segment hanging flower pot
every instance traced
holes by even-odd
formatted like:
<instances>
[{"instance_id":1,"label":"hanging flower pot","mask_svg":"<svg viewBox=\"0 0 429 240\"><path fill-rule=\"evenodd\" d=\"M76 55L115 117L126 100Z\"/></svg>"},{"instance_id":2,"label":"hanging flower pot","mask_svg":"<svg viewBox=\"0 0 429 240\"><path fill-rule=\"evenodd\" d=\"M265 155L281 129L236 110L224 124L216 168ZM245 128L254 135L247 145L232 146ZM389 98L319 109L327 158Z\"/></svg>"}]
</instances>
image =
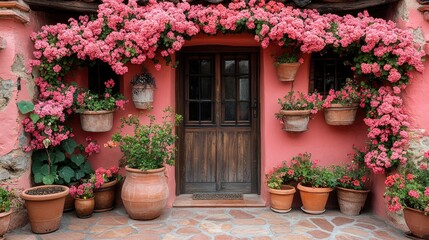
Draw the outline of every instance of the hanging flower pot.
<instances>
[{"instance_id":1,"label":"hanging flower pot","mask_svg":"<svg viewBox=\"0 0 429 240\"><path fill-rule=\"evenodd\" d=\"M284 124L284 129L282 130L289 132L303 132L308 130L308 125L310 118L311 111L309 110L280 110L279 114Z\"/></svg>"},{"instance_id":2,"label":"hanging flower pot","mask_svg":"<svg viewBox=\"0 0 429 240\"><path fill-rule=\"evenodd\" d=\"M337 192L337 196L340 209L341 212L346 215L353 216L359 215L365 204L368 194L371 190L359 190L349 189L336 186Z\"/></svg>"},{"instance_id":3,"label":"hanging flower pot","mask_svg":"<svg viewBox=\"0 0 429 240\"><path fill-rule=\"evenodd\" d=\"M140 85L134 85L132 88L132 97L134 104L137 109L148 109L152 107L152 105L154 97L154 90L155 90L152 86L148 86L142 85L138 84Z\"/></svg>"},{"instance_id":4,"label":"hanging flower pot","mask_svg":"<svg viewBox=\"0 0 429 240\"><path fill-rule=\"evenodd\" d=\"M111 130L113 126L113 124L114 110L108 111L100 110L102 111L83 111L80 115L81 126L84 131L91 132L107 132Z\"/></svg>"},{"instance_id":5,"label":"hanging flower pot","mask_svg":"<svg viewBox=\"0 0 429 240\"><path fill-rule=\"evenodd\" d=\"M294 81L295 79L296 74L300 66L300 63L296 62L297 63L281 63L277 64L277 75L279 80L288 82L289 81Z\"/></svg>"},{"instance_id":6,"label":"hanging flower pot","mask_svg":"<svg viewBox=\"0 0 429 240\"><path fill-rule=\"evenodd\" d=\"M103 184L98 188L94 190L95 200L94 212L103 212L112 210L115 202L115 195L116 185L118 181L115 178L115 180Z\"/></svg>"},{"instance_id":7,"label":"hanging flower pot","mask_svg":"<svg viewBox=\"0 0 429 240\"><path fill-rule=\"evenodd\" d=\"M355 120L358 107L358 103L354 103L352 104L348 104L344 105L338 104L331 104L330 107L324 109L325 122L329 125L349 125L353 124Z\"/></svg>"},{"instance_id":8,"label":"hanging flower pot","mask_svg":"<svg viewBox=\"0 0 429 240\"><path fill-rule=\"evenodd\" d=\"M321 214L325 212L325 209L330 192L334 190L331 188L323 188L309 187L303 186L300 182L297 187L300 191L300 195L302 202L303 205L301 209L305 212L311 214Z\"/></svg>"},{"instance_id":9,"label":"hanging flower pot","mask_svg":"<svg viewBox=\"0 0 429 240\"><path fill-rule=\"evenodd\" d=\"M290 212L295 192L297 192L296 191L295 187L288 185L283 185L282 184L281 189L276 189L268 188L268 192L270 193L271 201L271 209L275 212L281 213L285 213Z\"/></svg>"},{"instance_id":10,"label":"hanging flower pot","mask_svg":"<svg viewBox=\"0 0 429 240\"><path fill-rule=\"evenodd\" d=\"M414 209L406 207L403 208L404 218L407 225L413 235L420 238L427 239L429 238L429 216L425 215L425 213L421 211Z\"/></svg>"},{"instance_id":11,"label":"hanging flower pot","mask_svg":"<svg viewBox=\"0 0 429 240\"><path fill-rule=\"evenodd\" d=\"M95 204L94 197L85 199L79 198L75 198L75 210L77 217L82 218L88 218L92 216Z\"/></svg>"}]
</instances>

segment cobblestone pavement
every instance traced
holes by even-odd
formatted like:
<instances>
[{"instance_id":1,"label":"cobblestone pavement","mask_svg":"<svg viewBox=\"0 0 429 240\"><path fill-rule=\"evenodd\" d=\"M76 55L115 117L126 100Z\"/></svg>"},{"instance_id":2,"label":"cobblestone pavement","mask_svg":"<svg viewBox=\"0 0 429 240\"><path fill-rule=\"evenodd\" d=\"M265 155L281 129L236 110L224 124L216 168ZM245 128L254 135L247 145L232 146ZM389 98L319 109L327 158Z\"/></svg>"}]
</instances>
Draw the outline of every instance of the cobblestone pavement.
<instances>
[{"instance_id":1,"label":"cobblestone pavement","mask_svg":"<svg viewBox=\"0 0 429 240\"><path fill-rule=\"evenodd\" d=\"M129 240L152 239L195 239L199 240L212 239L218 240L237 239L256 239L260 240L271 239L332 239L341 240L364 239L407 239L404 233L386 224L381 220L368 213L353 217L346 216L335 210L328 211L321 215L307 215L297 208L286 214L273 213L269 208L176 208L166 209L159 218L149 221L140 221L129 219L123 207L109 212L96 213L89 219L78 219L73 212L64 213L61 228L53 233L36 235L31 233L29 224L5 235L7 240L26 240L41 239L45 240L102 239L125 239Z\"/></svg>"}]
</instances>

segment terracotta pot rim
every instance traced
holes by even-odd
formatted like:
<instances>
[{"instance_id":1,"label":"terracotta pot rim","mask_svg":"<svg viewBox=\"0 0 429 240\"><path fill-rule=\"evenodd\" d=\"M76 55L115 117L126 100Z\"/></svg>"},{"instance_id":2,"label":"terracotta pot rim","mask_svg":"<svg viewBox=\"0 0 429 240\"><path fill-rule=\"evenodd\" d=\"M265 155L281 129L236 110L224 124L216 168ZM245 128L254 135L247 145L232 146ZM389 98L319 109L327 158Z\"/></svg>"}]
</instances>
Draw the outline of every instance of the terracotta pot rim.
<instances>
[{"instance_id":1,"label":"terracotta pot rim","mask_svg":"<svg viewBox=\"0 0 429 240\"><path fill-rule=\"evenodd\" d=\"M91 197L93 198L85 198L87 199L80 198L75 198L77 197L73 198L78 201L92 200L95 199L95 196Z\"/></svg>"},{"instance_id":2,"label":"terracotta pot rim","mask_svg":"<svg viewBox=\"0 0 429 240\"><path fill-rule=\"evenodd\" d=\"M358 190L350 189L342 187L338 187L337 185L336 189L339 190L341 190L351 192L365 193L369 193L371 191L370 189L364 190Z\"/></svg>"},{"instance_id":3,"label":"terracotta pot rim","mask_svg":"<svg viewBox=\"0 0 429 240\"><path fill-rule=\"evenodd\" d=\"M128 167L128 165L126 165L125 168L126 171L134 173L141 173L146 174L155 173L164 172L166 167L165 166L161 168L156 169L152 169L144 171L137 169Z\"/></svg>"},{"instance_id":4,"label":"terracotta pot rim","mask_svg":"<svg viewBox=\"0 0 429 240\"><path fill-rule=\"evenodd\" d=\"M98 188L94 189L95 191L98 190L110 187L116 185L118 181L116 180L118 179L115 179L111 181L103 184Z\"/></svg>"},{"instance_id":5,"label":"terracotta pot rim","mask_svg":"<svg viewBox=\"0 0 429 240\"><path fill-rule=\"evenodd\" d=\"M294 194L296 191L295 187L294 187L290 185L284 185L289 189L276 189L268 188L268 192L271 193L272 193L280 195L287 195Z\"/></svg>"},{"instance_id":6,"label":"terracotta pot rim","mask_svg":"<svg viewBox=\"0 0 429 240\"><path fill-rule=\"evenodd\" d=\"M81 113L79 114L90 115L96 115L107 114L115 112L115 110L105 110L93 111L89 110L85 110Z\"/></svg>"},{"instance_id":7,"label":"terracotta pot rim","mask_svg":"<svg viewBox=\"0 0 429 240\"><path fill-rule=\"evenodd\" d=\"M326 109L333 108L350 108L354 109L358 108L359 104L359 103L346 104L344 105L338 103L334 103L330 105L331 106Z\"/></svg>"},{"instance_id":8,"label":"terracotta pot rim","mask_svg":"<svg viewBox=\"0 0 429 240\"><path fill-rule=\"evenodd\" d=\"M9 211L5 212L1 212L0 214L0 218L6 217L6 216L10 215L13 211L12 207L11 209L10 207Z\"/></svg>"},{"instance_id":9,"label":"terracotta pot rim","mask_svg":"<svg viewBox=\"0 0 429 240\"><path fill-rule=\"evenodd\" d=\"M298 66L302 64L298 62L294 62L292 63L276 63L276 66Z\"/></svg>"},{"instance_id":10,"label":"terracotta pot rim","mask_svg":"<svg viewBox=\"0 0 429 240\"><path fill-rule=\"evenodd\" d=\"M281 115L287 115L285 116L294 115L309 115L311 114L311 110L280 110L279 113Z\"/></svg>"},{"instance_id":11,"label":"terracotta pot rim","mask_svg":"<svg viewBox=\"0 0 429 240\"><path fill-rule=\"evenodd\" d=\"M420 213L423 214L425 214L425 212L420 210L404 206L403 205L403 210L407 210Z\"/></svg>"},{"instance_id":12,"label":"terracotta pot rim","mask_svg":"<svg viewBox=\"0 0 429 240\"><path fill-rule=\"evenodd\" d=\"M61 198L67 196L69 193L69 189L67 186L61 185L43 185L41 186L37 186L25 189L20 195L21 198L25 200L34 201L43 201L48 200ZM51 194L45 195L30 195L25 192L27 192L31 190L42 188L48 188L51 187L59 187L63 188L63 191L58 193Z\"/></svg>"},{"instance_id":13,"label":"terracotta pot rim","mask_svg":"<svg viewBox=\"0 0 429 240\"><path fill-rule=\"evenodd\" d=\"M308 187L304 186L300 183L298 183L297 188L301 191L312 192L321 193L325 193L333 191L333 189L331 188L324 188Z\"/></svg>"}]
</instances>

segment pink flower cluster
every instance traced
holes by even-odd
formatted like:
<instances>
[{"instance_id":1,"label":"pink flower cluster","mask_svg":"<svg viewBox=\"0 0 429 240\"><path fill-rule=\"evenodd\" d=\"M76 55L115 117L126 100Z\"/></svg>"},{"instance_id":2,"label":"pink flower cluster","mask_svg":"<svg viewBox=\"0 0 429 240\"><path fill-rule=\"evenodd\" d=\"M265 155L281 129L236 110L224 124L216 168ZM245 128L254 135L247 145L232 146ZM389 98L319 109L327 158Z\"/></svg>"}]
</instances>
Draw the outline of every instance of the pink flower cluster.
<instances>
[{"instance_id":1,"label":"pink flower cluster","mask_svg":"<svg viewBox=\"0 0 429 240\"><path fill-rule=\"evenodd\" d=\"M83 183L77 186L71 186L70 189L70 194L73 198L86 199L94 197L94 193L93 192L94 186L92 183L88 182L89 183Z\"/></svg>"},{"instance_id":2,"label":"pink flower cluster","mask_svg":"<svg viewBox=\"0 0 429 240\"><path fill-rule=\"evenodd\" d=\"M94 141L91 137L87 137L86 139L87 145L85 148L85 152L87 156L88 157L95 153L99 153L101 149L101 146Z\"/></svg>"},{"instance_id":3,"label":"pink flower cluster","mask_svg":"<svg viewBox=\"0 0 429 240\"><path fill-rule=\"evenodd\" d=\"M342 106L359 102L361 97L357 86L351 79L348 79L344 87L343 87L338 91L334 91L332 88L329 92L328 96L326 97L322 106L326 108L330 107L332 103L337 104L341 104Z\"/></svg>"},{"instance_id":4,"label":"pink flower cluster","mask_svg":"<svg viewBox=\"0 0 429 240\"><path fill-rule=\"evenodd\" d=\"M114 180L117 179L119 171L119 168L114 166L113 166L108 169L105 169L101 167L96 170L94 175L91 180L94 184L96 189L97 188L100 188L103 184Z\"/></svg>"}]
</instances>

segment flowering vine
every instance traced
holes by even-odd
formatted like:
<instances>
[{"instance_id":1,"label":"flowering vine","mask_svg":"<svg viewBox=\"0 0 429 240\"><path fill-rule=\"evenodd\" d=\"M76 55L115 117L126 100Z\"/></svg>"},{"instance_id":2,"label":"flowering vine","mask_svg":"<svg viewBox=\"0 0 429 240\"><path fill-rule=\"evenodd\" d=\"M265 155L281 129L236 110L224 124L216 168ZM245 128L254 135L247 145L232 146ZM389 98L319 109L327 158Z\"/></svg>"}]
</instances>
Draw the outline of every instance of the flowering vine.
<instances>
[{"instance_id":1,"label":"flowering vine","mask_svg":"<svg viewBox=\"0 0 429 240\"><path fill-rule=\"evenodd\" d=\"M77 64L81 64L86 60L100 60L109 64L117 74L125 74L128 70L126 63L141 64L148 60L153 60L156 69L160 70L159 58L163 57L168 64L171 60L171 56L181 49L186 40L200 33L209 35L246 32L253 35L264 49L272 43L282 46L297 45L303 53L319 52L329 47L335 51L353 54L352 70L358 75L364 75L368 88L361 104L368 112L365 122L369 128L369 151L365 157L367 166L377 173L382 173L385 169L406 161L404 149L408 139L406 129L408 125L407 116L404 112L400 92L408 85L412 70L423 71L422 56L425 54L414 46L411 33L396 27L394 22L371 17L365 12L356 16L347 15L343 17L332 14L320 14L316 11L295 9L273 1L268 2L252 0L248 2L236 0L227 5L191 5L186 2L176 3L151 1L145 6L138 6L135 0L129 0L126 5L120 0L106 0L99 5L98 14L93 20L84 15L78 19L70 19L68 24L44 25L40 31L32 35L35 51L30 65L39 69L41 78L36 81L40 91L38 102L41 106L53 104L54 109L37 113L40 119L27 119L23 122L32 134L31 149L39 149L44 138L48 138L55 144L72 135L64 125L64 115L72 114L75 110L70 108L71 94L74 88L60 85L62 78ZM57 87L57 96L52 96L46 92L51 87ZM47 126L40 124L51 120L56 123ZM60 96L70 101L59 101Z\"/></svg>"}]
</instances>

